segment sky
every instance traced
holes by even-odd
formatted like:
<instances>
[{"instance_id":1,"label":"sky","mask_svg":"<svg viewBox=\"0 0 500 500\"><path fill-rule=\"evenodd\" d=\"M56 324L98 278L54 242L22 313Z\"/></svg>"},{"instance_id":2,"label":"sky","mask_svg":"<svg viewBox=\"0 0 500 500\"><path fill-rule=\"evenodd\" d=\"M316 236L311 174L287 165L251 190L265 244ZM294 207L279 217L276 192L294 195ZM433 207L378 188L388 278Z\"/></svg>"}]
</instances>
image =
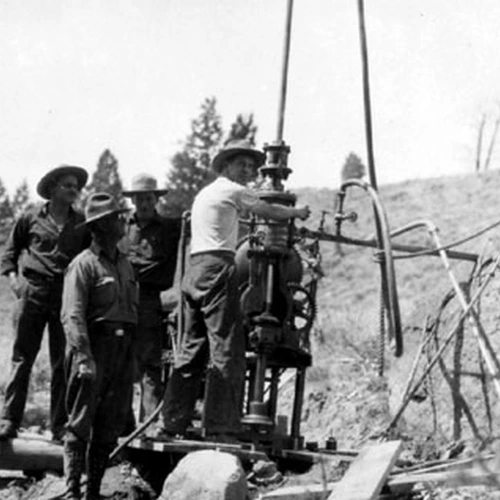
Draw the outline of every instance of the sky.
<instances>
[{"instance_id":1,"label":"sky","mask_svg":"<svg viewBox=\"0 0 500 500\"><path fill-rule=\"evenodd\" d=\"M43 173L62 163L81 165L92 173L102 152L108 147L117 158L122 180L126 188L138 172L152 173L164 186L171 157L180 150L204 99L215 95L226 131L238 113L253 113L258 128L257 145L276 140L287 0L13 0L0 0L0 178L10 193L26 178L32 190ZM481 117L486 114L485 148L491 136L494 122L500 112L500 2L496 0L364 0L369 57L375 164L379 184L421 177L464 174L474 172L477 134ZM337 188L343 163L351 151L367 161L363 108L360 49L356 0L294 0L283 140L291 147L289 166L293 171L286 183L287 190L304 186ZM500 166L500 149L492 158L491 169Z\"/></svg>"}]
</instances>

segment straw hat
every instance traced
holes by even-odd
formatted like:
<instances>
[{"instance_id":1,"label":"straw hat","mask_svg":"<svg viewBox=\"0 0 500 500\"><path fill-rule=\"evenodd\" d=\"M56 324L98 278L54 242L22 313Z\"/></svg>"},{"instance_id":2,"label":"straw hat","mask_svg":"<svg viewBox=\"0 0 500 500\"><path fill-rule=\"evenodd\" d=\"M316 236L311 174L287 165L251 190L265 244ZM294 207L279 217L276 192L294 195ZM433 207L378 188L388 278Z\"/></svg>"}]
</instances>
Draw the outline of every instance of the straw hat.
<instances>
[{"instance_id":1,"label":"straw hat","mask_svg":"<svg viewBox=\"0 0 500 500\"><path fill-rule=\"evenodd\" d=\"M219 173L227 160L236 155L242 154L250 156L254 158L256 164L256 168L260 167L265 161L265 154L261 151L253 147L249 141L245 140L234 140L225 145L215 156L212 161L211 167L215 172Z\"/></svg>"},{"instance_id":2,"label":"straw hat","mask_svg":"<svg viewBox=\"0 0 500 500\"><path fill-rule=\"evenodd\" d=\"M62 177L68 175L73 175L76 177L78 184L78 189L81 190L85 185L88 179L88 174L86 170L78 166L62 165L51 170L42 177L38 183L36 190L41 197L45 199L50 199L50 195L51 187Z\"/></svg>"},{"instance_id":3,"label":"straw hat","mask_svg":"<svg viewBox=\"0 0 500 500\"><path fill-rule=\"evenodd\" d=\"M157 184L157 180L152 176L148 174L144 173L140 173L132 179L132 186L130 190L126 190L121 193L125 196L130 197L137 194L146 193L153 193L158 196L162 196L168 193L168 189L158 189Z\"/></svg>"},{"instance_id":4,"label":"straw hat","mask_svg":"<svg viewBox=\"0 0 500 500\"><path fill-rule=\"evenodd\" d=\"M100 193L95 193L89 196L85 209L85 224L91 223L116 213L122 213L127 212L131 209L125 208L121 208L115 198L109 194L104 192L98 192Z\"/></svg>"}]
</instances>

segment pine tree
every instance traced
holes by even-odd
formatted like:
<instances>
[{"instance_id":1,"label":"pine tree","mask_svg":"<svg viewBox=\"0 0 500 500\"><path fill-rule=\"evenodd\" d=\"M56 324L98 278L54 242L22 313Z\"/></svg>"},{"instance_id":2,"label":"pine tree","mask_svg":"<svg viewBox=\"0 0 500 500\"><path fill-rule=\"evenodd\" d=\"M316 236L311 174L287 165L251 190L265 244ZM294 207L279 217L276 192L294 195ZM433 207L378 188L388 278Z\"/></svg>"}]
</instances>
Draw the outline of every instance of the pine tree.
<instances>
[{"instance_id":1,"label":"pine tree","mask_svg":"<svg viewBox=\"0 0 500 500\"><path fill-rule=\"evenodd\" d=\"M343 167L341 173L341 181L344 182L348 179L359 179L363 178L366 174L366 168L359 157L355 153L351 152L346 159Z\"/></svg>"},{"instance_id":2,"label":"pine tree","mask_svg":"<svg viewBox=\"0 0 500 500\"><path fill-rule=\"evenodd\" d=\"M16 218L24 212L34 204L30 199L29 188L26 178L16 189L11 202L11 206L14 217Z\"/></svg>"},{"instance_id":3,"label":"pine tree","mask_svg":"<svg viewBox=\"0 0 500 500\"><path fill-rule=\"evenodd\" d=\"M201 189L216 177L210 169L211 159L218 150L223 135L221 122L221 118L216 109L216 97L207 98L202 104L200 115L191 122L191 132L185 140L183 150L175 154L172 160L172 166L167 176L170 191L166 200L162 204L160 209L163 214L169 216L179 216L191 207L194 197Z\"/></svg>"},{"instance_id":4,"label":"pine tree","mask_svg":"<svg viewBox=\"0 0 500 500\"><path fill-rule=\"evenodd\" d=\"M0 226L5 227L3 226L9 225L12 221L14 216L14 212L12 207L11 202L4 184L0 178Z\"/></svg>"},{"instance_id":5,"label":"pine tree","mask_svg":"<svg viewBox=\"0 0 500 500\"><path fill-rule=\"evenodd\" d=\"M83 208L90 194L98 192L105 192L110 194L118 200L122 207L126 204L122 194L123 186L119 173L119 164L117 158L113 155L109 149L105 149L99 158L96 171L92 175L91 182L86 187L82 193L80 203Z\"/></svg>"},{"instance_id":6,"label":"pine tree","mask_svg":"<svg viewBox=\"0 0 500 500\"><path fill-rule=\"evenodd\" d=\"M184 143L182 151L175 154L171 161L171 168L167 175L167 182L169 189L169 193L165 201L161 201L160 210L163 215L177 217L185 211L190 209L195 196L202 188L215 179L215 175L210 168L211 161L222 145L236 139L248 139L254 146L257 127L254 123L253 114L246 115L238 114L235 121L231 126L229 132L224 140L221 118L216 109L217 102L215 97L205 99L201 106L200 115L191 122L191 131Z\"/></svg>"},{"instance_id":7,"label":"pine tree","mask_svg":"<svg viewBox=\"0 0 500 500\"><path fill-rule=\"evenodd\" d=\"M255 146L255 138L257 131L257 127L254 123L254 117L252 112L248 115L238 114L235 121L232 125L227 138L224 143L225 144L233 140L243 140L245 139L249 141L251 145Z\"/></svg>"}]
</instances>

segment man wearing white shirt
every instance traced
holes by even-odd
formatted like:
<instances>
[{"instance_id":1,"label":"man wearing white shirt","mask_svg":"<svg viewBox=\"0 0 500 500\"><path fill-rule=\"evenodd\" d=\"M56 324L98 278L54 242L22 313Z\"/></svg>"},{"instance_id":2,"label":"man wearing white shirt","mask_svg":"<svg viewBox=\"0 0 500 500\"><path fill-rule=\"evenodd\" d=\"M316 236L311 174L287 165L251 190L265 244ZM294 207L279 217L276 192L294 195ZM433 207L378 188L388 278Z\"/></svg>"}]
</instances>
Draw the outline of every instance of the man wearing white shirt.
<instances>
[{"instance_id":1,"label":"man wearing white shirt","mask_svg":"<svg viewBox=\"0 0 500 500\"><path fill-rule=\"evenodd\" d=\"M207 357L210 362L206 380L210 387L204 406L204 424L206 437L216 440L233 440L240 429L242 396L245 372L245 342L239 301L237 271L234 258L237 244L239 213L249 211L260 217L278 220L294 218L306 219L310 214L308 206L292 207L267 203L245 185L256 177L258 167L264 163L265 157L263 152L254 148L246 141L233 141L224 147L213 159L211 167L218 175L217 179L200 191L194 201L191 213L191 238L190 261L182 286L186 314L185 333L180 351L176 357L174 370L168 383L165 399L163 437L170 437L183 434L190 423L197 397Z\"/></svg>"}]
</instances>

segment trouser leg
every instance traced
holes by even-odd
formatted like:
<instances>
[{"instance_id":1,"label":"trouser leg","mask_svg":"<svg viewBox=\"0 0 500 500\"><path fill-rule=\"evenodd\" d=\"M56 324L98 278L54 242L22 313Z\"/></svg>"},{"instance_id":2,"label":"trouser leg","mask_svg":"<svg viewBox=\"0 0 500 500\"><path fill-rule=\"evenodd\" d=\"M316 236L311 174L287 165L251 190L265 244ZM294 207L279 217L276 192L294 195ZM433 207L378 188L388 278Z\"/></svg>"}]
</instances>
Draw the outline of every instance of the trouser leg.
<instances>
[{"instance_id":1,"label":"trouser leg","mask_svg":"<svg viewBox=\"0 0 500 500\"><path fill-rule=\"evenodd\" d=\"M34 362L39 351L46 322L46 315L39 305L30 300L30 285L26 284L27 289L18 303L14 323L14 340L10 376L5 390L4 403L1 418L10 420L17 428L21 423L26 403L30 377Z\"/></svg>"},{"instance_id":2,"label":"trouser leg","mask_svg":"<svg viewBox=\"0 0 500 500\"><path fill-rule=\"evenodd\" d=\"M204 305L203 310L208 336L210 354L204 412L204 426L207 434L218 433L238 433L241 429L242 404L245 372L245 340L239 310L239 304L236 275L234 269L228 268L227 273L227 279L221 284L221 288L212 300L207 301ZM214 292L218 291L214 286Z\"/></svg>"},{"instance_id":3,"label":"trouser leg","mask_svg":"<svg viewBox=\"0 0 500 500\"><path fill-rule=\"evenodd\" d=\"M87 488L85 498L85 500L98 500L100 497L100 490L103 477L107 467L109 454L112 452L113 446L94 443L91 443L89 447L87 459Z\"/></svg>"},{"instance_id":4,"label":"trouser leg","mask_svg":"<svg viewBox=\"0 0 500 500\"><path fill-rule=\"evenodd\" d=\"M180 351L176 357L173 371L168 381L166 390L163 417L165 430L171 433L183 434L191 422L202 379L208 353L208 346L205 327L201 311L186 297L185 309L186 313L186 331Z\"/></svg>"},{"instance_id":5,"label":"trouser leg","mask_svg":"<svg viewBox=\"0 0 500 500\"><path fill-rule=\"evenodd\" d=\"M67 414L65 405L66 385L66 379L64 367L65 347L65 338L63 329L59 319L59 309L53 312L49 321L49 352L52 371L51 384L51 410L50 414L51 424L51 429L54 437L58 438L62 436L67 419Z\"/></svg>"},{"instance_id":6,"label":"trouser leg","mask_svg":"<svg viewBox=\"0 0 500 500\"><path fill-rule=\"evenodd\" d=\"M63 457L64 463L64 473L66 480L66 491L65 500L75 500L81 498L81 489L80 485L81 481L81 477L85 468L87 443L73 435L69 434L66 439L64 445L64 453Z\"/></svg>"}]
</instances>

